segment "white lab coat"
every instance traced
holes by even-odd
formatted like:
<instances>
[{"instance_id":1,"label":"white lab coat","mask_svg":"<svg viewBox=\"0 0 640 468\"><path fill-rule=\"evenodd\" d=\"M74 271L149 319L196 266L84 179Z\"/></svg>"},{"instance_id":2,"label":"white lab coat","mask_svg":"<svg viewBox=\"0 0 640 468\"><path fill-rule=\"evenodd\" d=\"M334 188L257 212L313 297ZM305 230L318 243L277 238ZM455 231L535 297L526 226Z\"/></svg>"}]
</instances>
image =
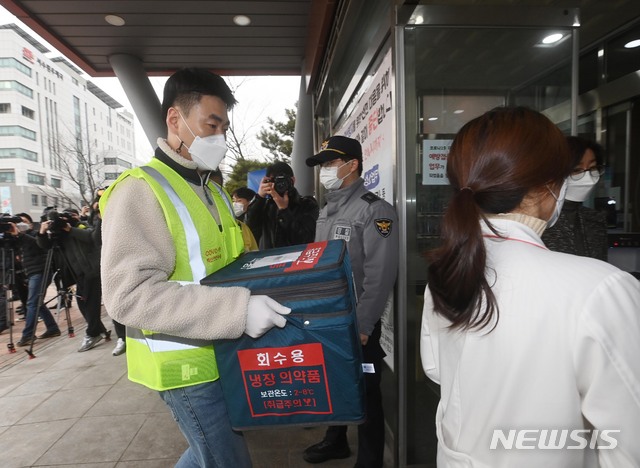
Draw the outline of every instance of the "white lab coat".
<instances>
[{"instance_id":1,"label":"white lab coat","mask_svg":"<svg viewBox=\"0 0 640 468\"><path fill-rule=\"evenodd\" d=\"M447 319L434 313L430 291L426 288L421 335L421 354L423 367L429 378L441 385L441 398L436 419L438 439L438 468L460 467L561 468L601 466L605 468L640 467L640 282L627 273L598 260L549 251L534 230L524 224L506 219L491 219L493 223L508 239L498 239L484 226L489 268L495 270L497 279L493 288L499 307L499 321L494 331L449 331ZM510 430L581 429L590 427L621 431L613 434L618 447L606 450L572 449L540 450L535 439L522 444L537 446L532 449L506 449L499 443L494 451L490 449L494 429ZM580 445L569 438L567 445ZM536 433L523 433L528 438Z\"/></svg>"}]
</instances>

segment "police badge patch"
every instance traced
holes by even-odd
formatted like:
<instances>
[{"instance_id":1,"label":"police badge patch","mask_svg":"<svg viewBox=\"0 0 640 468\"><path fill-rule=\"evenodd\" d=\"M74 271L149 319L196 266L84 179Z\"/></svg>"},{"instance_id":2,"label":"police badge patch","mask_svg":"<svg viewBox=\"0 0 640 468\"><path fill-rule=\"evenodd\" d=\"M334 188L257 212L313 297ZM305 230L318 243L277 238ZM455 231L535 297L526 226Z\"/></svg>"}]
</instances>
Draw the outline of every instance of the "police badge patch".
<instances>
[{"instance_id":1,"label":"police badge patch","mask_svg":"<svg viewBox=\"0 0 640 468\"><path fill-rule=\"evenodd\" d=\"M375 219L375 226L378 232L382 237L386 238L391 234L392 226L392 220L387 218L382 218L378 219Z\"/></svg>"}]
</instances>

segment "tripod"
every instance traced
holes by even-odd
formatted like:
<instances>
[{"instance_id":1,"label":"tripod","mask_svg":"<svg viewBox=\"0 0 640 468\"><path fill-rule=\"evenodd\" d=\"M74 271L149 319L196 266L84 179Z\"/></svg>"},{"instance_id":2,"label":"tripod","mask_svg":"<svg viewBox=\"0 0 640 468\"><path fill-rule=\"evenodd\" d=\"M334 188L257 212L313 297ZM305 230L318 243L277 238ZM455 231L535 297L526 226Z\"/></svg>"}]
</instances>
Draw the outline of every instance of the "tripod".
<instances>
[{"instance_id":1,"label":"tripod","mask_svg":"<svg viewBox=\"0 0 640 468\"><path fill-rule=\"evenodd\" d=\"M13 339L14 311L10 295L15 279L15 258L13 249L2 247L0 255L2 264L1 265L2 291L0 292L5 300L5 311L4 311L6 323L9 330L9 342L7 346L9 353L15 353L16 351Z\"/></svg>"},{"instance_id":2,"label":"tripod","mask_svg":"<svg viewBox=\"0 0 640 468\"><path fill-rule=\"evenodd\" d=\"M46 291L51 280L49 280L55 252L59 253L66 263L66 258L60 249L57 239L54 239L52 247L47 251L47 255L41 283L37 301L36 312L36 317L30 338L30 346L25 352L29 355L29 359L33 359L36 357L33 350L38 322L37 318L45 302ZM58 291L56 297L51 300L58 298L58 313L61 306L60 302L64 300L64 307L66 315L69 337L73 337L74 333L69 310L70 299L67 301L68 288L66 288ZM56 274L61 271L57 270Z\"/></svg>"},{"instance_id":3,"label":"tripod","mask_svg":"<svg viewBox=\"0 0 640 468\"><path fill-rule=\"evenodd\" d=\"M70 338L75 336L74 329L70 316L70 310L71 302L73 297L77 298L82 296L74 294L70 287L65 287L60 274L61 270L59 267L52 277L52 281L57 287L57 295L46 301L45 306L57 299L56 306L56 321L58 321L61 310L65 310L65 317L67 322L68 334Z\"/></svg>"}]
</instances>

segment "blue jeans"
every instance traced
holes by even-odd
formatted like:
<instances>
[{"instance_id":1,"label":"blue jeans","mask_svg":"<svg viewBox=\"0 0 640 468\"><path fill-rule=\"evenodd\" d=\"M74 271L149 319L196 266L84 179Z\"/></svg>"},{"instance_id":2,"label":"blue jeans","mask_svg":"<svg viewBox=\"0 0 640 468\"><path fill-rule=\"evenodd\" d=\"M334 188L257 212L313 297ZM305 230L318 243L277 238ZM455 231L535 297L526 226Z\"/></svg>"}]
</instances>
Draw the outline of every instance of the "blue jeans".
<instances>
[{"instance_id":1,"label":"blue jeans","mask_svg":"<svg viewBox=\"0 0 640 468\"><path fill-rule=\"evenodd\" d=\"M22 335L22 339L28 339L32 337L37 320L38 313L37 309L40 292L43 285L44 277L42 273L39 273L28 276L28 292L27 307L25 321L25 326ZM49 309L43 303L39 310L39 314L42 318L46 327L47 331L59 331L59 328ZM46 287L51 280L48 279Z\"/></svg>"},{"instance_id":2,"label":"blue jeans","mask_svg":"<svg viewBox=\"0 0 640 468\"><path fill-rule=\"evenodd\" d=\"M208 468L247 468L253 466L242 433L232 430L223 395L220 380L197 385L159 392L161 397L169 407L189 445L177 463L175 468L189 468L193 467Z\"/></svg>"}]
</instances>

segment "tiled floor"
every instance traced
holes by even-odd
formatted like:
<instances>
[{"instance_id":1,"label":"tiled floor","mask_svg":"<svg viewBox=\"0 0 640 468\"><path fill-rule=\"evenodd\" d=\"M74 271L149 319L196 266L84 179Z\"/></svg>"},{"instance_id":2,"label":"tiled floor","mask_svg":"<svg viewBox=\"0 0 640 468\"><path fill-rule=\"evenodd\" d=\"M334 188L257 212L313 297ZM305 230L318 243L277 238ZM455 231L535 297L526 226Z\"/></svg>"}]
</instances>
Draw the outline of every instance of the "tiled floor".
<instances>
[{"instance_id":1,"label":"tiled floor","mask_svg":"<svg viewBox=\"0 0 640 468\"><path fill-rule=\"evenodd\" d=\"M12 354L7 353L8 330L0 334L0 466L4 468L25 467L104 467L157 468L173 466L187 445L164 404L155 392L127 380L125 355L116 357L111 354L115 341L103 342L89 352L77 353L84 334L85 325L75 306L71 312L76 337L68 338L63 315L58 319L63 333L61 337L35 341L34 350L35 358L31 360L22 347ZM305 447L320 440L325 428L295 429L247 431L246 436L255 468L311 467L301 459ZM349 459L328 462L322 465L333 468L352 467L356 460L354 454ZM18 341L24 322L16 322L14 341ZM355 448L355 429L349 429L350 447ZM110 319L103 314L105 325L110 325ZM45 329L40 325L38 334Z\"/></svg>"}]
</instances>

